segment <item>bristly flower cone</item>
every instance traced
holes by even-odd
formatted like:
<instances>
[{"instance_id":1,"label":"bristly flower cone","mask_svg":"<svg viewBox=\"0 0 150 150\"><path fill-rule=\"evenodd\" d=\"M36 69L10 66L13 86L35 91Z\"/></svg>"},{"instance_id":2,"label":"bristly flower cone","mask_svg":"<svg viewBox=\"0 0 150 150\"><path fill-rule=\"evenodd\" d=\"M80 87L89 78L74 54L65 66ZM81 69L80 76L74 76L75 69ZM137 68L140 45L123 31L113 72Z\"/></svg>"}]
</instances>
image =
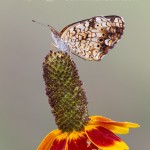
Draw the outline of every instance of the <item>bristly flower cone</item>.
<instances>
[{"instance_id":1,"label":"bristly flower cone","mask_svg":"<svg viewBox=\"0 0 150 150\"><path fill-rule=\"evenodd\" d=\"M88 117L87 105L87 101L85 93L83 90L82 85L83 84L81 80L79 80L79 76L76 67L75 63L73 62L68 54L60 51L58 52L50 51L50 53L46 56L45 61L43 64L43 69L44 73L43 76L45 81L46 89L46 93L49 99L49 103L52 108L52 113L54 114L56 123L58 126L58 128L64 132L72 132L73 130L78 131L82 130L83 126L87 124L89 120Z\"/></svg>"}]
</instances>

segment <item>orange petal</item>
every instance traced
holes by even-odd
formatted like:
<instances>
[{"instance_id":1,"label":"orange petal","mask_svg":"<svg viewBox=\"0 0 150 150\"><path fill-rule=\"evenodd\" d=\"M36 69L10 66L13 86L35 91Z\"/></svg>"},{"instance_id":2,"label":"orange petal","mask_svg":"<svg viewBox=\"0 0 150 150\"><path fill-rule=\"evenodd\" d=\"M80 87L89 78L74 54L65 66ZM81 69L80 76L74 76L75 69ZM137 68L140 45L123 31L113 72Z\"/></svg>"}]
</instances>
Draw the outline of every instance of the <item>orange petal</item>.
<instances>
[{"instance_id":1,"label":"orange petal","mask_svg":"<svg viewBox=\"0 0 150 150\"><path fill-rule=\"evenodd\" d=\"M87 125L89 126L85 126L85 130L88 137L90 141L99 148L103 149L104 150L127 150L129 149L127 145L118 137L110 131L106 129L103 127L96 126L98 127L91 125Z\"/></svg>"},{"instance_id":2,"label":"orange petal","mask_svg":"<svg viewBox=\"0 0 150 150\"><path fill-rule=\"evenodd\" d=\"M47 135L42 141L37 149L38 150L50 150L51 145L52 147L53 142L56 138L58 135L62 133L60 130L56 129L57 130L54 130Z\"/></svg>"},{"instance_id":3,"label":"orange petal","mask_svg":"<svg viewBox=\"0 0 150 150\"><path fill-rule=\"evenodd\" d=\"M68 149L66 150L98 150L98 147L96 146L89 140L84 132L77 132L76 131L72 132L69 136L68 141Z\"/></svg>"},{"instance_id":4,"label":"orange petal","mask_svg":"<svg viewBox=\"0 0 150 150\"><path fill-rule=\"evenodd\" d=\"M67 139L69 135L68 136L68 132L64 132L64 133L59 134L55 139L52 144L49 150L67 150ZM44 148L43 150L45 150Z\"/></svg>"},{"instance_id":5,"label":"orange petal","mask_svg":"<svg viewBox=\"0 0 150 150\"><path fill-rule=\"evenodd\" d=\"M120 134L127 134L129 132L129 128L135 128L139 127L139 125L135 123L127 122L117 122L107 118L105 118L101 116L91 116L90 119L91 119L89 123L89 124L94 125L102 126L103 127L107 129L112 131L113 133Z\"/></svg>"}]
</instances>

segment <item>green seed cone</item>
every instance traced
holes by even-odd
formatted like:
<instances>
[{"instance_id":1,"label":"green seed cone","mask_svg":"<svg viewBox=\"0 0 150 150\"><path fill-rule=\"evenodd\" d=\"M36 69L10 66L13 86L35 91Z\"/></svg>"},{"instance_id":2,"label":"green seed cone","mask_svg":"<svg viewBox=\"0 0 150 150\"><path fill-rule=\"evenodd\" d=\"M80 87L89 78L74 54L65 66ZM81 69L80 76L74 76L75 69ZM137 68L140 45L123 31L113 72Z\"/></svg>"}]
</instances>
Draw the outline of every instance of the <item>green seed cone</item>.
<instances>
[{"instance_id":1,"label":"green seed cone","mask_svg":"<svg viewBox=\"0 0 150 150\"><path fill-rule=\"evenodd\" d=\"M79 78L78 71L77 71L75 63L71 60L70 56L66 53L60 52L62 51L56 52L50 51L50 53L46 56L45 61L43 64L43 69L44 73L43 76L45 81L46 87L46 93L49 98L49 103L52 108L52 113L54 114L56 123L57 124L59 129L63 131L71 132L74 130L78 131L82 130L83 126L87 124L88 120L87 101L85 93L82 88L82 82Z\"/></svg>"}]
</instances>

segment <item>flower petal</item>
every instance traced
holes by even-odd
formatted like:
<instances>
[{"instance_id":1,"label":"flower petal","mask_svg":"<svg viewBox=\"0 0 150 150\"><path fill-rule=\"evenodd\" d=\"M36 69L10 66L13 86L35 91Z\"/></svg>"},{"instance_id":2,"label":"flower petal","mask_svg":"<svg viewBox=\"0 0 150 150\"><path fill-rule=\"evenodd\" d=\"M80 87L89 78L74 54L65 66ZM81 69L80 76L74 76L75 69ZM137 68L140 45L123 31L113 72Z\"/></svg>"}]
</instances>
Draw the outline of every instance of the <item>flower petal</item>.
<instances>
[{"instance_id":1,"label":"flower petal","mask_svg":"<svg viewBox=\"0 0 150 150\"><path fill-rule=\"evenodd\" d=\"M120 134L127 134L129 132L129 128L135 128L139 127L139 125L135 123L127 122L117 122L112 120L108 118L105 118L101 116L91 116L90 119L91 119L89 123L89 124L94 125L102 126L103 127L113 132L113 133Z\"/></svg>"},{"instance_id":2,"label":"flower petal","mask_svg":"<svg viewBox=\"0 0 150 150\"><path fill-rule=\"evenodd\" d=\"M53 142L56 138L58 135L62 133L60 130L56 129L57 130L54 130L47 135L42 141L37 149L38 150L50 150L50 148Z\"/></svg>"},{"instance_id":3,"label":"flower petal","mask_svg":"<svg viewBox=\"0 0 150 150\"><path fill-rule=\"evenodd\" d=\"M55 139L52 144L50 148L50 149L47 150L67 150L67 139L69 135L68 136L69 133L68 132L64 132L64 133L59 134ZM44 148L43 150L45 150Z\"/></svg>"},{"instance_id":4,"label":"flower petal","mask_svg":"<svg viewBox=\"0 0 150 150\"><path fill-rule=\"evenodd\" d=\"M85 126L85 131L90 141L99 148L103 149L104 150L127 150L129 149L127 145L118 137L110 131L106 129L103 127L96 126L98 127L91 125L87 125L89 126Z\"/></svg>"},{"instance_id":5,"label":"flower petal","mask_svg":"<svg viewBox=\"0 0 150 150\"><path fill-rule=\"evenodd\" d=\"M72 132L69 136L68 141L68 149L66 150L82 150L80 149L85 150L98 150L98 147L96 146L89 140L84 132L77 132L76 131Z\"/></svg>"}]
</instances>

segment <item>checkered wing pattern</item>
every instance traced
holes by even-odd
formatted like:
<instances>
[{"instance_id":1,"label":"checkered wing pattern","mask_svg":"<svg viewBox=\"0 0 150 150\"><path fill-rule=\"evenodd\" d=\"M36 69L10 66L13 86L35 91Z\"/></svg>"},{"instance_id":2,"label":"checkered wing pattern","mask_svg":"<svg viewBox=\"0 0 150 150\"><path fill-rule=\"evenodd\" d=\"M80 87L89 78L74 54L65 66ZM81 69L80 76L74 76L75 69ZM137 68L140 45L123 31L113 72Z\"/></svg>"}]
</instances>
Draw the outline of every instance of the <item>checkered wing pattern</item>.
<instances>
[{"instance_id":1,"label":"checkered wing pattern","mask_svg":"<svg viewBox=\"0 0 150 150\"><path fill-rule=\"evenodd\" d=\"M68 44L69 47L73 53L84 59L89 60L94 60L96 61L101 59L103 55L107 54L110 49L112 49L121 37L123 33L124 27L124 22L122 18L123 17L115 16L103 16L105 17L99 16L97 16L92 18L84 20L71 24L67 26L60 32L60 36L61 40Z\"/></svg>"}]
</instances>

